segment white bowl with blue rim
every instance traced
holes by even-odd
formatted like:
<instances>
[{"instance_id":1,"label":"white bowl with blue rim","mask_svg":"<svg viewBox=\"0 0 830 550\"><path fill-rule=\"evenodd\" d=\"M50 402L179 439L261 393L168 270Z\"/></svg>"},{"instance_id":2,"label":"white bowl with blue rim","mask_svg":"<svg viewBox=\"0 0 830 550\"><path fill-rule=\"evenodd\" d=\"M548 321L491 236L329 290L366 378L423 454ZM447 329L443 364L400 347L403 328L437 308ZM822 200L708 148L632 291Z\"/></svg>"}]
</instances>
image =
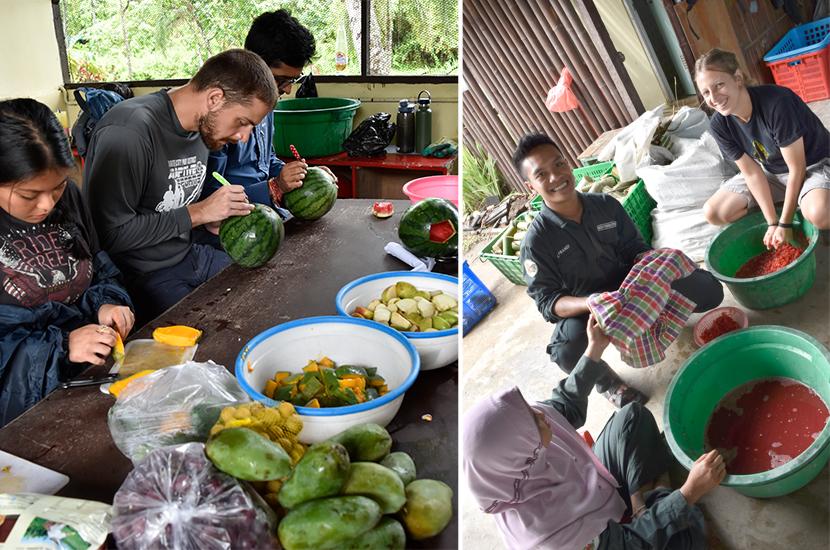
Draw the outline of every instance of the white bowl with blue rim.
<instances>
[{"instance_id":1,"label":"white bowl with blue rim","mask_svg":"<svg viewBox=\"0 0 830 550\"><path fill-rule=\"evenodd\" d=\"M375 423L385 427L392 420L400 407L405 393L417 378L420 368L420 359L413 345L398 331L367 320L337 316L323 316L298 319L275 326L257 335L245 345L236 360L235 373L239 384L250 397L269 406L278 406L279 402L265 396L263 392L267 380L272 379L277 371L301 372L309 360L319 360L327 356L337 364L350 364L377 368L377 374L386 380L390 392L375 399L361 404L327 408L295 407L303 422L303 428L299 436L300 441L307 444L323 441L354 425L365 423Z\"/></svg>"},{"instance_id":2,"label":"white bowl with blue rim","mask_svg":"<svg viewBox=\"0 0 830 550\"><path fill-rule=\"evenodd\" d=\"M415 286L418 290L433 291L439 290L454 297L458 302L459 284L457 277L428 272L396 271L378 273L354 280L341 288L336 297L336 308L340 315L347 316L358 306L366 307L371 301L379 299L385 288L399 281L407 282ZM422 371L444 367L458 360L458 339L459 329L457 325L450 329L431 332L418 332L400 331L415 347L420 355Z\"/></svg>"}]
</instances>

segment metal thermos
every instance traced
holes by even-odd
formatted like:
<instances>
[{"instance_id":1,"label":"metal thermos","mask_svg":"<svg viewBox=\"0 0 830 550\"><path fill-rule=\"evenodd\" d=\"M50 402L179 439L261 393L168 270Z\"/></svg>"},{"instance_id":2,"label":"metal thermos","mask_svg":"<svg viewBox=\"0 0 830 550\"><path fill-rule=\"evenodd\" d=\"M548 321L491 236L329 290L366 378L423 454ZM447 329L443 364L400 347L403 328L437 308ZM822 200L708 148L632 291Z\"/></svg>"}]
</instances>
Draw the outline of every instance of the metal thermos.
<instances>
[{"instance_id":1,"label":"metal thermos","mask_svg":"<svg viewBox=\"0 0 830 550\"><path fill-rule=\"evenodd\" d=\"M415 114L414 105L406 99L400 99L397 118L396 141L398 152L403 153L412 153L415 149Z\"/></svg>"},{"instance_id":2,"label":"metal thermos","mask_svg":"<svg viewBox=\"0 0 830 550\"><path fill-rule=\"evenodd\" d=\"M418 103L418 109L415 115L415 128L416 132L415 145L415 150L417 154L422 154L424 149L432 143L432 111L430 107L431 99L431 95L426 89L419 93L417 101ZM420 97L426 93L426 98Z\"/></svg>"}]
</instances>

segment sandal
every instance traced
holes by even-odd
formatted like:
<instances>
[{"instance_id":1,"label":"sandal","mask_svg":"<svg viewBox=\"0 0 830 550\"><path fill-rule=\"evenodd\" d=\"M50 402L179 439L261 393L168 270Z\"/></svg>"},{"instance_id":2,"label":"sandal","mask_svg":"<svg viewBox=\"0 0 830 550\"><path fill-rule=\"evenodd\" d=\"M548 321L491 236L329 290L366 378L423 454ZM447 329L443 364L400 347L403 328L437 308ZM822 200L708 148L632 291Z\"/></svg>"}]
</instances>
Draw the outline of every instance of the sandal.
<instances>
[{"instance_id":1,"label":"sandal","mask_svg":"<svg viewBox=\"0 0 830 550\"><path fill-rule=\"evenodd\" d=\"M635 401L644 404L648 401L648 397L634 388L627 385L619 381L601 394L612 403L616 408L621 408L630 403Z\"/></svg>"}]
</instances>

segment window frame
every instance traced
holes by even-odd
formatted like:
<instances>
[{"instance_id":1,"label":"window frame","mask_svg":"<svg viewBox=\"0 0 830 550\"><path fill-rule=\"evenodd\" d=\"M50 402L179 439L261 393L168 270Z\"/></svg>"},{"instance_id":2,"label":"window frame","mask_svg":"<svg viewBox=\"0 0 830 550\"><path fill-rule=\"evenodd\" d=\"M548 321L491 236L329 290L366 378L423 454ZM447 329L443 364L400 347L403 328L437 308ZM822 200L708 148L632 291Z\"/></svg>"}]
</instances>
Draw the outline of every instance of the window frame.
<instances>
[{"instance_id":1,"label":"window frame","mask_svg":"<svg viewBox=\"0 0 830 550\"><path fill-rule=\"evenodd\" d=\"M458 83L459 75L436 76L432 75L368 75L369 59L369 40L370 8L371 0L361 0L361 75L314 75L315 81L319 83L352 83L415 84L419 83L430 84L445 84ZM120 82L131 87L151 87L178 86L187 83L189 79L163 79L123 81L79 82L70 82L66 44L60 8L59 4L63 0L51 0L56 39L58 43L60 60L65 89L69 90L85 87L96 87L111 82Z\"/></svg>"}]
</instances>

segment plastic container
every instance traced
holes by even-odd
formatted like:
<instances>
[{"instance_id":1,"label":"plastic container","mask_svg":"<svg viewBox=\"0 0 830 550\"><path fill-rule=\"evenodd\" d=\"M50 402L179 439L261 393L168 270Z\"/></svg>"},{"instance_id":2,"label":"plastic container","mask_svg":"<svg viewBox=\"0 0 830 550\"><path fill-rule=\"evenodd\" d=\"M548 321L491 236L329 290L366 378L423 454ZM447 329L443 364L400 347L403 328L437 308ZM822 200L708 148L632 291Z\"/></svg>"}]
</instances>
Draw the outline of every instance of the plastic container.
<instances>
[{"instance_id":1,"label":"plastic container","mask_svg":"<svg viewBox=\"0 0 830 550\"><path fill-rule=\"evenodd\" d=\"M495 306L497 302L495 297L484 284L475 274L469 266L467 261L463 261L463 277L462 296L463 318L462 330L465 335L489 313Z\"/></svg>"},{"instance_id":2,"label":"plastic container","mask_svg":"<svg viewBox=\"0 0 830 550\"><path fill-rule=\"evenodd\" d=\"M509 225L494 239L483 249L479 257L483 261L489 261L509 280L517 285L526 286L523 270L518 256L497 253L493 252L494 245L502 240L504 233L509 229ZM526 219L527 213L519 214L518 220L522 220Z\"/></svg>"},{"instance_id":3,"label":"plastic container","mask_svg":"<svg viewBox=\"0 0 830 550\"><path fill-rule=\"evenodd\" d=\"M816 101L830 98L830 17L801 25L789 31L763 58L773 75L776 84L789 88L799 95L806 102Z\"/></svg>"},{"instance_id":4,"label":"plastic container","mask_svg":"<svg viewBox=\"0 0 830 550\"><path fill-rule=\"evenodd\" d=\"M805 294L813 286L816 270L816 261L814 251L818 241L819 233L815 227L797 213L794 219L794 229L795 235L802 231L810 243L798 259L784 268L771 274L752 278L734 278L735 272L750 259L765 251L762 240L767 230L767 224L762 212L757 212L741 219L725 228L715 236L707 249L705 256L706 267L716 278L725 283L738 302L746 308L759 310L777 307L793 302Z\"/></svg>"},{"instance_id":5,"label":"plastic container","mask_svg":"<svg viewBox=\"0 0 830 550\"><path fill-rule=\"evenodd\" d=\"M403 186L403 192L409 197L410 201L414 204L426 198L441 198L446 199L453 203L457 208L459 204L459 179L457 175L437 175L418 178L410 181Z\"/></svg>"},{"instance_id":6,"label":"plastic container","mask_svg":"<svg viewBox=\"0 0 830 550\"><path fill-rule=\"evenodd\" d=\"M355 364L377 367L377 373L387 381L390 392L376 399L356 405L326 408L295 407L304 424L299 436L300 441L307 444L323 441L356 424L371 422L384 426L391 422L401 405L405 393L414 382L420 370L420 359L414 347L400 332L372 321L340 316L324 316L299 319L278 325L259 334L245 344L235 363L235 374L240 385L251 398L271 407L279 404L262 393L265 383L278 371L300 372L310 359L319 359L326 355L338 364Z\"/></svg>"},{"instance_id":7,"label":"plastic container","mask_svg":"<svg viewBox=\"0 0 830 550\"><path fill-rule=\"evenodd\" d=\"M651 212L656 206L656 202L648 193L642 180L638 180L623 200L622 205L634 222L645 242L650 245L653 238L653 230L651 222ZM574 169L573 173L576 185L586 175L594 181L613 171L614 161L610 161ZM538 195L531 200L531 208L538 210L542 208L543 200Z\"/></svg>"},{"instance_id":8,"label":"plastic container","mask_svg":"<svg viewBox=\"0 0 830 550\"><path fill-rule=\"evenodd\" d=\"M747 328L749 324L748 316L744 311L738 308L729 306L712 309L701 317L695 325L693 332L693 340L697 347L701 347L708 343L703 340L703 333L711 327L715 321L723 314L725 314L738 324L739 328L738 330Z\"/></svg>"},{"instance_id":9,"label":"plastic container","mask_svg":"<svg viewBox=\"0 0 830 550\"><path fill-rule=\"evenodd\" d=\"M679 371L668 388L664 409L664 427L666 439L674 455L685 468L689 469L704 450L705 431L708 420L723 397L736 388L751 381L775 377L788 377L803 383L816 392L826 403L830 403L830 353L821 343L803 332L779 326L757 326L724 335L692 354ZM821 472L830 457L830 423L828 423L813 443L800 455L788 463L765 472L747 475L727 475L722 484L751 497L767 498L784 495L803 487Z\"/></svg>"},{"instance_id":10,"label":"plastic container","mask_svg":"<svg viewBox=\"0 0 830 550\"><path fill-rule=\"evenodd\" d=\"M320 98L285 99L278 102L274 114L274 147L277 155L288 157L293 156L289 146L293 143L304 158L311 158L336 154L344 150L342 144L352 131L354 115L361 103L359 100L346 98Z\"/></svg>"}]
</instances>

